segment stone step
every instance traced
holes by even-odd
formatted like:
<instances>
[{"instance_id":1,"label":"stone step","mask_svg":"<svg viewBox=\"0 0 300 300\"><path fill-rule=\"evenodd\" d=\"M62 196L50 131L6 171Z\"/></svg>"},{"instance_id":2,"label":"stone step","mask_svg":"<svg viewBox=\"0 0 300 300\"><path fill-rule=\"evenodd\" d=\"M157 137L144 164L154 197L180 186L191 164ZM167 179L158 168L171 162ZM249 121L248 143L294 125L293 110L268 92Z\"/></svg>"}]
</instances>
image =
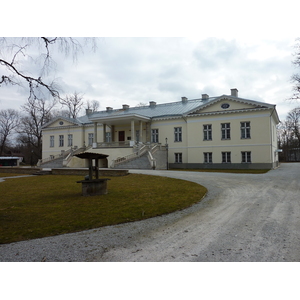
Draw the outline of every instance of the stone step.
<instances>
[{"instance_id":1,"label":"stone step","mask_svg":"<svg viewBox=\"0 0 300 300\"><path fill-rule=\"evenodd\" d=\"M40 175L38 176L43 175L51 175L52 173L52 171L48 171L43 170L39 171L36 172L32 174L34 175Z\"/></svg>"}]
</instances>

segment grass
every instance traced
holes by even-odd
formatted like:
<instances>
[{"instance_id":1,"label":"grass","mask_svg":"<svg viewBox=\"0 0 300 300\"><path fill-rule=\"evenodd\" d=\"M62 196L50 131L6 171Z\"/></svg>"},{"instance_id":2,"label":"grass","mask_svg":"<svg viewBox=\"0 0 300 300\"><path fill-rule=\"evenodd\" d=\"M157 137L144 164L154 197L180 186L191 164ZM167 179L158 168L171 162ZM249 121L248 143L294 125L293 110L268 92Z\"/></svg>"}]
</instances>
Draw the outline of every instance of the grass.
<instances>
[{"instance_id":1,"label":"grass","mask_svg":"<svg viewBox=\"0 0 300 300\"><path fill-rule=\"evenodd\" d=\"M0 178L5 177L12 177L17 176L24 175L26 174L22 174L10 173L0 173Z\"/></svg>"},{"instance_id":2,"label":"grass","mask_svg":"<svg viewBox=\"0 0 300 300\"><path fill-rule=\"evenodd\" d=\"M81 196L81 185L75 181L82 180L82 176L59 176L49 175L9 179L0 183L1 198L0 203L0 244L73 232L105 226L144 219L176 211L190 206L200 201L207 192L206 188L192 182L164 177L131 174L123 177L111 177L108 183L108 195L85 197Z\"/></svg>"}]
</instances>

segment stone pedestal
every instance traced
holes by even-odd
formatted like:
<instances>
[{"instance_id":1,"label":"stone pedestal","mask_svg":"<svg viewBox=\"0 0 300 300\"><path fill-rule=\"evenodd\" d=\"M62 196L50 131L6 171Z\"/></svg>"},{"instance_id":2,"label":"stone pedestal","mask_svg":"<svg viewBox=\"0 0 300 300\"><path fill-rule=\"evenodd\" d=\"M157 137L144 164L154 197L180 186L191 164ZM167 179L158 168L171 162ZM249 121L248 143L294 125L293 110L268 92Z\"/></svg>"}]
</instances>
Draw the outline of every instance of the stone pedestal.
<instances>
[{"instance_id":1,"label":"stone pedestal","mask_svg":"<svg viewBox=\"0 0 300 300\"><path fill-rule=\"evenodd\" d=\"M82 183L82 195L84 196L103 195L108 193L107 188L107 181L111 179L105 178L103 179L97 179L87 180L77 181L77 183Z\"/></svg>"}]
</instances>

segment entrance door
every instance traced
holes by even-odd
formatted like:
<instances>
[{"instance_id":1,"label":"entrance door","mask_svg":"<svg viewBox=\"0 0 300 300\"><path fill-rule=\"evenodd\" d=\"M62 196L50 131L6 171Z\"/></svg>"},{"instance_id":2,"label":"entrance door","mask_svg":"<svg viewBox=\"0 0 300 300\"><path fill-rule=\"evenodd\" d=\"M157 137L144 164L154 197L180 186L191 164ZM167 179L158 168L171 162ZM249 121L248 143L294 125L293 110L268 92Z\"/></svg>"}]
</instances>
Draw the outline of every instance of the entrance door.
<instances>
[{"instance_id":1,"label":"entrance door","mask_svg":"<svg viewBox=\"0 0 300 300\"><path fill-rule=\"evenodd\" d=\"M120 131L118 132L119 138L119 142L124 142L125 140L125 131Z\"/></svg>"}]
</instances>

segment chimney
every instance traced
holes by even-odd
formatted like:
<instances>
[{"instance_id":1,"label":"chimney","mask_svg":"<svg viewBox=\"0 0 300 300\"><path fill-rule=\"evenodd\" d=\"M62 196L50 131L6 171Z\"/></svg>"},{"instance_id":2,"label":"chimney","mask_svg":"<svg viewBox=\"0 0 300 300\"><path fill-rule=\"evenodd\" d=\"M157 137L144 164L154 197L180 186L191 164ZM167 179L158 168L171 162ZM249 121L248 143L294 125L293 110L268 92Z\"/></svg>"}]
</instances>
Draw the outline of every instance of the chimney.
<instances>
[{"instance_id":1,"label":"chimney","mask_svg":"<svg viewBox=\"0 0 300 300\"><path fill-rule=\"evenodd\" d=\"M182 103L187 103L188 99L187 97L181 97L182 101Z\"/></svg>"},{"instance_id":2,"label":"chimney","mask_svg":"<svg viewBox=\"0 0 300 300\"><path fill-rule=\"evenodd\" d=\"M106 111L112 111L114 109L111 107L106 107Z\"/></svg>"},{"instance_id":3,"label":"chimney","mask_svg":"<svg viewBox=\"0 0 300 300\"><path fill-rule=\"evenodd\" d=\"M129 109L129 105L125 104L123 104L123 108L124 110Z\"/></svg>"},{"instance_id":4,"label":"chimney","mask_svg":"<svg viewBox=\"0 0 300 300\"><path fill-rule=\"evenodd\" d=\"M92 110L90 109L86 109L86 115L88 115L92 114Z\"/></svg>"},{"instance_id":5,"label":"chimney","mask_svg":"<svg viewBox=\"0 0 300 300\"><path fill-rule=\"evenodd\" d=\"M202 100L208 100L209 99L209 95L207 94L202 94Z\"/></svg>"},{"instance_id":6,"label":"chimney","mask_svg":"<svg viewBox=\"0 0 300 300\"><path fill-rule=\"evenodd\" d=\"M156 106L156 102L155 101L151 101L150 102L149 101L150 107L154 108Z\"/></svg>"},{"instance_id":7,"label":"chimney","mask_svg":"<svg viewBox=\"0 0 300 300\"><path fill-rule=\"evenodd\" d=\"M234 89L231 89L231 96L236 97L238 97L238 90L236 88L232 88Z\"/></svg>"}]
</instances>

